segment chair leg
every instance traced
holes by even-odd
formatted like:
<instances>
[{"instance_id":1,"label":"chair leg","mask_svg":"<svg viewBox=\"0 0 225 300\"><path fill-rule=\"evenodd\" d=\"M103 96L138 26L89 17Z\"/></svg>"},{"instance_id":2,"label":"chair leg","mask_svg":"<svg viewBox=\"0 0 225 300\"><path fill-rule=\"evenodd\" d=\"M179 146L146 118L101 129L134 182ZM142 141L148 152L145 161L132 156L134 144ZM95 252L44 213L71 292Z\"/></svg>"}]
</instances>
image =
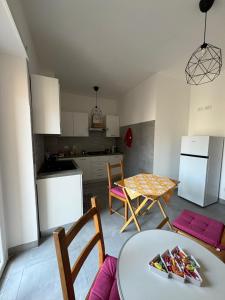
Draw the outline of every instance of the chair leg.
<instances>
[{"instance_id":1,"label":"chair leg","mask_svg":"<svg viewBox=\"0 0 225 300\"><path fill-rule=\"evenodd\" d=\"M137 215L140 210L144 207L149 200L150 199L146 197L141 203L139 207L135 210L136 211L132 213L133 210L131 205L129 205L130 211L131 211L131 215L127 222L124 224L120 231L122 233L131 222L131 221L135 220L134 221L138 230L138 231L142 231L141 230L140 226L137 220L135 215Z\"/></svg>"},{"instance_id":2,"label":"chair leg","mask_svg":"<svg viewBox=\"0 0 225 300\"><path fill-rule=\"evenodd\" d=\"M140 195L137 199L137 203L136 210L140 205L140 197L141 199ZM140 213L139 211L137 215L140 215Z\"/></svg>"},{"instance_id":3,"label":"chair leg","mask_svg":"<svg viewBox=\"0 0 225 300\"><path fill-rule=\"evenodd\" d=\"M110 216L112 213L112 197L110 193L109 194L109 210Z\"/></svg>"},{"instance_id":4,"label":"chair leg","mask_svg":"<svg viewBox=\"0 0 225 300\"><path fill-rule=\"evenodd\" d=\"M126 201L124 204L124 214L125 222L127 222L128 218L128 205Z\"/></svg>"},{"instance_id":5,"label":"chair leg","mask_svg":"<svg viewBox=\"0 0 225 300\"><path fill-rule=\"evenodd\" d=\"M169 219L162 206L159 200L159 198L157 202L157 203L161 211L161 212L165 219L167 219L167 222L166 222L168 225L171 231L173 231L173 229L172 224L171 224Z\"/></svg>"}]
</instances>

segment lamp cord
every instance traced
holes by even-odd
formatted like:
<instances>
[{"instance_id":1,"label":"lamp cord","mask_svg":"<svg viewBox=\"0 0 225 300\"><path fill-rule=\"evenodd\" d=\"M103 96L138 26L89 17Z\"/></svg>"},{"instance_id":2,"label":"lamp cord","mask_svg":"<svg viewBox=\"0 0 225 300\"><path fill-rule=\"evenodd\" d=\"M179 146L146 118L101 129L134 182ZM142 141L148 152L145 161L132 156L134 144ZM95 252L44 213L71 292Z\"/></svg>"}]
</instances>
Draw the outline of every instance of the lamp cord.
<instances>
[{"instance_id":1,"label":"lamp cord","mask_svg":"<svg viewBox=\"0 0 225 300\"><path fill-rule=\"evenodd\" d=\"M96 92L96 109L97 107L97 90Z\"/></svg>"},{"instance_id":2,"label":"lamp cord","mask_svg":"<svg viewBox=\"0 0 225 300\"><path fill-rule=\"evenodd\" d=\"M207 19L207 11L205 14L205 20L204 33L204 45L205 43L206 33Z\"/></svg>"}]
</instances>

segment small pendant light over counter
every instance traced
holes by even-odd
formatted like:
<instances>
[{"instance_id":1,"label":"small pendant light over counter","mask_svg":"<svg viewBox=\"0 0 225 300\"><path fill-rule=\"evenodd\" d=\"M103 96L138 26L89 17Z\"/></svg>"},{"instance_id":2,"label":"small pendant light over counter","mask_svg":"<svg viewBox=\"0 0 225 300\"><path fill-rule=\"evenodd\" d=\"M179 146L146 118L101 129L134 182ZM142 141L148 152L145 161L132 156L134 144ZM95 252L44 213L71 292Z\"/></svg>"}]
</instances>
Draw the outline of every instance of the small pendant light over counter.
<instances>
[{"instance_id":1,"label":"small pendant light over counter","mask_svg":"<svg viewBox=\"0 0 225 300\"><path fill-rule=\"evenodd\" d=\"M222 53L220 48L208 43L207 44L205 40L206 36L207 13L212 6L215 0L200 0L199 7L201 12L205 13L204 41L200 47L196 49L189 60L185 70L187 83L193 85L198 85L210 82L214 80L214 79L218 77L221 71L222 63Z\"/></svg>"},{"instance_id":2,"label":"small pendant light over counter","mask_svg":"<svg viewBox=\"0 0 225 300\"><path fill-rule=\"evenodd\" d=\"M104 127L104 119L103 114L101 110L98 106L98 94L99 88L98 86L94 86L93 89L95 91L96 95L96 104L94 108L92 110L91 114L91 118L92 128L101 129L105 128Z\"/></svg>"}]
</instances>

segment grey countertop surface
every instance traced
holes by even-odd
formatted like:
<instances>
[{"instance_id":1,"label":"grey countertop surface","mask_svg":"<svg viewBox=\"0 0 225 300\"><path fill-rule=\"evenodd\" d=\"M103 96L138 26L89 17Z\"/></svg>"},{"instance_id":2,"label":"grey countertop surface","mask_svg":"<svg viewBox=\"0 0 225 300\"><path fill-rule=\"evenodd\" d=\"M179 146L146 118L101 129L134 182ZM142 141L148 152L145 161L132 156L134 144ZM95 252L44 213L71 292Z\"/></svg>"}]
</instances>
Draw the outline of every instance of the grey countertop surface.
<instances>
[{"instance_id":1,"label":"grey countertop surface","mask_svg":"<svg viewBox=\"0 0 225 300\"><path fill-rule=\"evenodd\" d=\"M69 159L72 158L70 159L77 158L86 157L90 157L105 156L112 156L119 155L123 155L123 153L119 152L114 152L116 153L101 154L89 155L91 154L79 155L75 155L60 157L57 159L61 159L65 158Z\"/></svg>"},{"instance_id":2,"label":"grey countertop surface","mask_svg":"<svg viewBox=\"0 0 225 300\"><path fill-rule=\"evenodd\" d=\"M37 178L37 180L42 179L51 178L60 177L76 175L82 175L83 172L82 171L72 158L71 159L71 160L76 168L77 169L70 170L58 171L54 172L42 173L38 173Z\"/></svg>"},{"instance_id":3,"label":"grey countertop surface","mask_svg":"<svg viewBox=\"0 0 225 300\"><path fill-rule=\"evenodd\" d=\"M37 175L37 180L41 179L50 178L67 176L76 175L82 175L83 173L82 171L73 159L74 158L86 157L105 156L123 155L122 153L118 152L114 153L104 154L91 155L89 154L83 155L74 155L70 156L58 157L59 161L61 159L71 159L76 168L77 169L71 170L60 171L45 173L40 173L40 171Z\"/></svg>"}]
</instances>

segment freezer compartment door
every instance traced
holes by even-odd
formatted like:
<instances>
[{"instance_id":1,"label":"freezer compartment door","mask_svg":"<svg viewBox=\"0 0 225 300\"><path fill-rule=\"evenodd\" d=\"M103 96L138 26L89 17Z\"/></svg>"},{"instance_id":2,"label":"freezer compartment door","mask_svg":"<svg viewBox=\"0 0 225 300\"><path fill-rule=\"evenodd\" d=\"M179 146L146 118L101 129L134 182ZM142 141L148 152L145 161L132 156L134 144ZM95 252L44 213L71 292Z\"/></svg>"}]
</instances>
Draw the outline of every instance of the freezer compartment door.
<instances>
[{"instance_id":1,"label":"freezer compartment door","mask_svg":"<svg viewBox=\"0 0 225 300\"><path fill-rule=\"evenodd\" d=\"M179 178L180 182L178 190L178 194L179 196L197 204L204 207L205 190L207 171L207 167L208 159L205 158L193 157L181 155L180 158L180 163Z\"/></svg>"},{"instance_id":2,"label":"freezer compartment door","mask_svg":"<svg viewBox=\"0 0 225 300\"><path fill-rule=\"evenodd\" d=\"M181 153L186 154L200 156L208 156L209 142L209 136L184 136L182 137L181 148Z\"/></svg>"}]
</instances>

